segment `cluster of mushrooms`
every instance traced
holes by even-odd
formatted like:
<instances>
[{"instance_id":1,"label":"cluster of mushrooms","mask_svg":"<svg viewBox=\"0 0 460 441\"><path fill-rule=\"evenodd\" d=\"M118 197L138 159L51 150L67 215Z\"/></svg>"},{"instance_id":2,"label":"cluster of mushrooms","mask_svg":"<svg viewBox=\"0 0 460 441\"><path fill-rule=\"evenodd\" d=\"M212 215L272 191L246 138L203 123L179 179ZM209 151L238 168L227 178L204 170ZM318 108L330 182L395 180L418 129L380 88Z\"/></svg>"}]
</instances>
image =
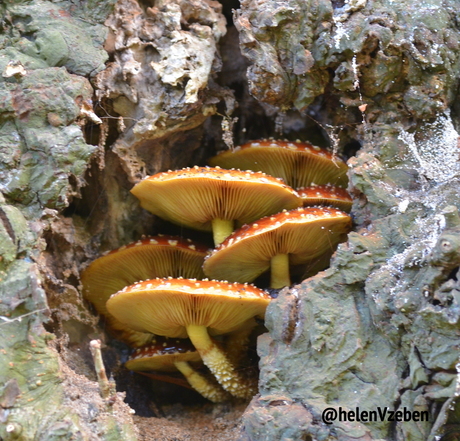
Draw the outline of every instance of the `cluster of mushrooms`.
<instances>
[{"instance_id":1,"label":"cluster of mushrooms","mask_svg":"<svg viewBox=\"0 0 460 441\"><path fill-rule=\"evenodd\" d=\"M210 165L160 173L146 178L131 190L145 209L162 218L177 224L213 234L215 249L211 251L201 244L178 237L161 235L140 240L112 251L92 262L82 273L84 295L106 319L106 323L116 336L135 348L125 367L139 371L180 371L190 385L205 397L214 402L224 401L231 395L238 398L249 398L257 392L256 379L244 376L239 369L250 334L257 325L256 317L262 318L271 297L267 292L249 284L269 269L271 276L270 288L278 289L291 284L291 274L310 275L325 268L338 243L344 241L351 227L351 219L347 213L351 208L351 198L343 188L347 185L346 163L328 152L307 143L269 140L260 140L221 153L210 159ZM212 375L201 370L203 363Z\"/></svg>"}]
</instances>

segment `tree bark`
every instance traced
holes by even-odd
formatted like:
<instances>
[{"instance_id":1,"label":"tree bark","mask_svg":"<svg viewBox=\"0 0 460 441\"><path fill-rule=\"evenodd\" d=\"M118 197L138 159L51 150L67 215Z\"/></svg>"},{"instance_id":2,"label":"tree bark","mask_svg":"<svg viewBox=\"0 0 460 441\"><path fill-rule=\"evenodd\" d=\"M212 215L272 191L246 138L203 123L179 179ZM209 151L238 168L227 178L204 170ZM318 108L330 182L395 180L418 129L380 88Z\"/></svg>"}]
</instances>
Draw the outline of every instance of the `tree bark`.
<instances>
[{"instance_id":1,"label":"tree bark","mask_svg":"<svg viewBox=\"0 0 460 441\"><path fill-rule=\"evenodd\" d=\"M269 308L267 322L270 333L260 338L261 371L260 392L244 416L247 439L361 439L434 440L446 433L458 434L455 386L458 376L458 275L460 261L458 204L459 152L455 105L459 69L457 2L418 4L414 2L342 2L317 1L299 2L295 0L281 3L244 1L235 16L243 53L252 61L247 73L253 96L273 106L311 114L313 108L338 151L347 150L346 139L359 141L360 149L349 160L355 229L333 258L330 269L283 293ZM428 422L335 420L328 426L321 419L324 409L370 411L386 407L390 410L428 411Z\"/></svg>"}]
</instances>

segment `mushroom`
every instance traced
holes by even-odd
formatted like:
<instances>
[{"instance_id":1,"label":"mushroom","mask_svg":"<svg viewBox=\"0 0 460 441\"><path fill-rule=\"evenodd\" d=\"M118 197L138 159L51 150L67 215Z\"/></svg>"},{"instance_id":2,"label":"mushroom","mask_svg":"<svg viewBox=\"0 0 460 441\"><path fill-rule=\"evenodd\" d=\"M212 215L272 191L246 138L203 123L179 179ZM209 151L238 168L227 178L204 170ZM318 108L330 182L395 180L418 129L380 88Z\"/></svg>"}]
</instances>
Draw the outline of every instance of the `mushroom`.
<instances>
[{"instance_id":1,"label":"mushroom","mask_svg":"<svg viewBox=\"0 0 460 441\"><path fill-rule=\"evenodd\" d=\"M198 278L204 278L201 266L208 250L205 246L187 239L183 239L175 236L159 235L160 236L149 237L121 247L108 253L92 262L81 274L84 297L94 305L98 313L106 317L107 323L117 338L131 345L141 346L149 342L152 334L138 333L129 329L108 313L106 303L110 296L124 287L138 281L156 277L178 276Z\"/></svg>"},{"instance_id":2,"label":"mushroom","mask_svg":"<svg viewBox=\"0 0 460 441\"><path fill-rule=\"evenodd\" d=\"M345 162L335 155L319 147L314 146L308 143L298 141L294 142L277 140L256 140L248 143L234 149L223 151L208 161L213 166L230 167L260 171L281 178L294 189L310 186L314 184L318 185L331 184L346 188L348 182L347 173L348 168Z\"/></svg>"},{"instance_id":3,"label":"mushroom","mask_svg":"<svg viewBox=\"0 0 460 441\"><path fill-rule=\"evenodd\" d=\"M303 206L312 206L321 205L332 206L348 213L351 211L352 203L352 199L349 193L345 189L330 185L320 185L316 186L313 186L302 188L296 190L303 201Z\"/></svg>"},{"instance_id":4,"label":"mushroom","mask_svg":"<svg viewBox=\"0 0 460 441\"><path fill-rule=\"evenodd\" d=\"M126 325L140 332L147 332L175 338L189 337L204 362L225 390L238 398L248 398L256 392L256 387L250 382L242 377L217 343L210 337L232 332L244 325L253 317L258 316L263 317L271 297L265 292L251 285L218 281L168 278L149 280L126 287L121 291L111 296L107 303L108 311Z\"/></svg>"},{"instance_id":5,"label":"mushroom","mask_svg":"<svg viewBox=\"0 0 460 441\"><path fill-rule=\"evenodd\" d=\"M222 242L234 229L234 221L241 225L267 215L279 212L283 209L291 209L301 206L301 202L296 192L278 179L264 174L255 172L196 166L196 167L156 174L145 179L136 185L131 191L141 202L142 207L162 218L181 225L203 231L213 231L215 245Z\"/></svg>"},{"instance_id":6,"label":"mushroom","mask_svg":"<svg viewBox=\"0 0 460 441\"><path fill-rule=\"evenodd\" d=\"M190 341L186 339L172 339L156 336L154 342L145 346L135 349L128 360L125 364L126 368L135 371L173 371L177 370L181 372L187 380L191 387L203 396L213 402L221 402L228 399L229 395L214 381L207 378L195 369L194 365L202 365L202 361L200 356Z\"/></svg>"},{"instance_id":7,"label":"mushroom","mask_svg":"<svg viewBox=\"0 0 460 441\"><path fill-rule=\"evenodd\" d=\"M262 219L238 229L204 260L203 270L208 277L225 279L230 281L251 282L270 268L271 274L271 287L276 289L291 285L289 265L302 265L320 258L324 259L324 255L332 255L337 244L345 240L351 226L351 219L349 215L335 208L323 207L307 207L289 211L285 211Z\"/></svg>"}]
</instances>

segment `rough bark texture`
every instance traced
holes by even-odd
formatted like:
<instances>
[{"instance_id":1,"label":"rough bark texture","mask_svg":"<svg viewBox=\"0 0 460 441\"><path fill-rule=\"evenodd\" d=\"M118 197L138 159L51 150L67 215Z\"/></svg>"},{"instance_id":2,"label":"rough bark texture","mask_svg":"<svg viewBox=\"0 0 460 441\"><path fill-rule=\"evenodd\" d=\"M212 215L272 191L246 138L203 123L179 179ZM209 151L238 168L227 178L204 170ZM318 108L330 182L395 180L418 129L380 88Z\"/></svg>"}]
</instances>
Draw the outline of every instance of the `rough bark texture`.
<instances>
[{"instance_id":1,"label":"rough bark texture","mask_svg":"<svg viewBox=\"0 0 460 441\"><path fill-rule=\"evenodd\" d=\"M94 319L84 307L75 283L79 273L75 256L81 250L73 239L74 229L71 220L60 223L62 245L54 259L61 260L62 273L48 267L46 235L52 233L59 214L84 184L83 176L96 147L85 143L81 127L88 116L94 118L91 102L93 90L88 79L103 68L108 56L101 47L107 32L102 23L111 8L110 4L100 5L88 2L80 8L72 8L65 4L36 1L2 3L0 7L2 22L0 69L2 76L0 84L0 179L2 195L0 202L0 299L1 333L0 346L0 438L6 440L105 439L109 440L136 439L129 410L121 394L113 395L111 404L100 399L96 383L70 369L61 357L67 349L62 340L44 330L43 324L55 313L80 327L94 325Z\"/></svg>"},{"instance_id":2,"label":"rough bark texture","mask_svg":"<svg viewBox=\"0 0 460 441\"><path fill-rule=\"evenodd\" d=\"M319 143L326 132L335 150L349 157L350 188L354 196L354 231L338 250L328 270L281 293L268 309L266 324L270 332L259 338L260 392L245 411L241 431L231 433L242 440L414 440L454 439L460 432L457 399L459 392L460 255L458 111L458 77L460 59L459 2L453 1L286 0L282 2L242 0L227 34L220 4L212 0L46 2L17 0L1 3L0 68L0 329L0 440L137 439L130 412L120 393L107 400L99 398L94 374L87 358L89 337L105 337L79 292L80 267L99 254L152 232L184 232L164 224L143 211L128 191L137 180L156 171L204 163L205 158L232 141L227 128L232 128L236 143L281 132L292 139L299 137ZM325 408L375 410L377 406L430 412L429 422L323 422L320 415Z\"/></svg>"},{"instance_id":3,"label":"rough bark texture","mask_svg":"<svg viewBox=\"0 0 460 441\"><path fill-rule=\"evenodd\" d=\"M419 440L435 439L456 425L459 352L459 287L457 278L460 256L458 204L459 166L458 136L450 113L457 92L459 63L458 2L341 2L295 0L282 3L243 1L234 21L240 33L243 54L252 61L247 74L253 96L282 110L294 107L303 112L313 102L324 125L333 131L342 130L362 145L355 157L349 159L351 188L356 198L354 206L355 230L337 252L329 270L282 294L269 308L267 323L270 333L259 339L261 362L260 397L255 398L244 417L247 439L362 440L378 439ZM335 422L328 427L320 419L324 408L373 410L378 407L429 411L430 422Z\"/></svg>"}]
</instances>

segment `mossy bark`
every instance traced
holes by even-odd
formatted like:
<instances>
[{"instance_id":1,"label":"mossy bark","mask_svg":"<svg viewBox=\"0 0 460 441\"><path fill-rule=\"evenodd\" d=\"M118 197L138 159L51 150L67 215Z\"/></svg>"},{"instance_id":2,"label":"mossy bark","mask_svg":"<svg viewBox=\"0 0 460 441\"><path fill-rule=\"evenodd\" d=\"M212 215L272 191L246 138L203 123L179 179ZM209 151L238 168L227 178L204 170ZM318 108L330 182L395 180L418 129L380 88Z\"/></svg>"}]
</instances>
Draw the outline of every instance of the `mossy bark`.
<instances>
[{"instance_id":1,"label":"mossy bark","mask_svg":"<svg viewBox=\"0 0 460 441\"><path fill-rule=\"evenodd\" d=\"M303 137L319 144L326 133L334 150L349 157L350 188L354 197L354 230L332 259L331 268L289 290L285 289L269 308L266 321L270 332L260 338L260 393L245 412L241 438L251 440L428 440L458 434L458 386L460 290L458 279L460 252L458 125L459 32L458 1L371 1L288 0L283 2L243 0L225 37L225 20L218 2L191 0L53 2L20 0L1 3L0 74L0 330L0 437L5 440L104 439L136 439L129 408L118 394L107 400L99 399L94 374L78 351L103 334L80 294L79 275L80 267L100 253L159 230L164 225L142 210L129 192L134 182L157 171L205 163L205 158L231 142L230 129L237 143L263 136ZM322 422L321 413L326 407L370 411L378 407L429 411L429 422ZM224 8L239 7L224 1ZM246 61L239 54L237 38Z\"/></svg>"},{"instance_id":2,"label":"mossy bark","mask_svg":"<svg viewBox=\"0 0 460 441\"><path fill-rule=\"evenodd\" d=\"M128 406L124 405L122 394L113 394L110 402L99 397L96 383L70 369L63 360L61 345L68 335L61 332L60 338L43 328L53 315L60 314L82 327L94 326L94 320L83 305L76 286L49 267L45 253L47 249L46 235L52 231L54 223L84 183L83 176L96 147L85 142L81 126L92 120L98 121L91 104L93 89L88 79L103 68L108 56L102 47L107 33L102 21L112 8L109 2L102 6L88 2L78 10L73 10L70 3L30 2L2 2L0 13L3 18L0 48L0 96L0 184L2 195L0 199L0 328L0 439L7 440L103 439L107 440L136 439ZM70 258L63 266L68 278L78 277L72 239L72 224L67 221L61 259L67 253ZM52 292L59 298L60 310L47 295Z\"/></svg>"}]
</instances>

